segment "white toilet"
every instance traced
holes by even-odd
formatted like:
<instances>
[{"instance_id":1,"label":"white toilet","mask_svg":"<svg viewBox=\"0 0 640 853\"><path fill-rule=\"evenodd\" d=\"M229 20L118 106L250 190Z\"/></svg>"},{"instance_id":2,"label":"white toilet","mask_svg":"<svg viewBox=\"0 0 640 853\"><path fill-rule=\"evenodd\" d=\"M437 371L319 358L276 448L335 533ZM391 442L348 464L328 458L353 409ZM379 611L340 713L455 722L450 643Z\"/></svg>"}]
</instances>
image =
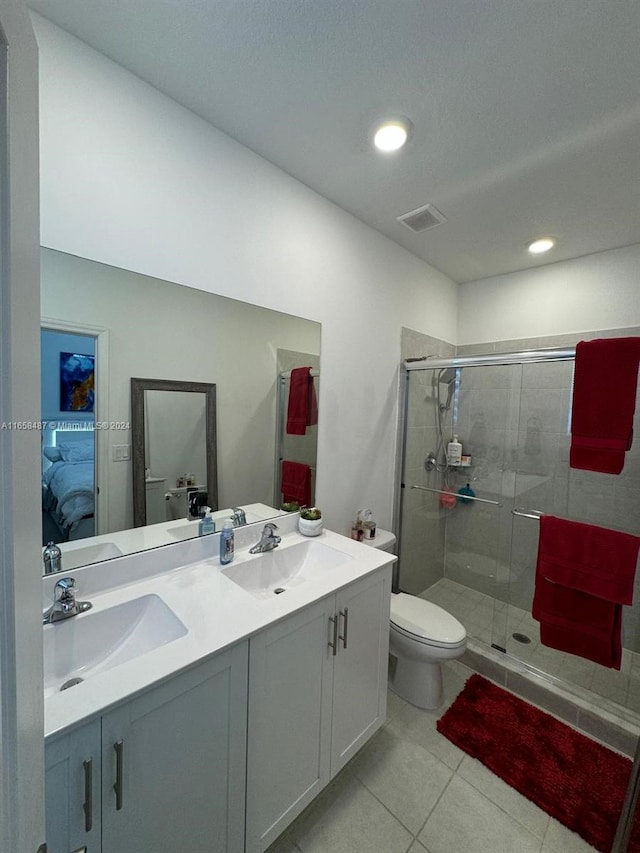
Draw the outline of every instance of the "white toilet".
<instances>
[{"instance_id":1,"label":"white toilet","mask_svg":"<svg viewBox=\"0 0 640 853\"><path fill-rule=\"evenodd\" d=\"M430 602L405 593L391 593L390 631L390 654L397 659L395 669L390 670L389 687L402 698L414 705L427 709L435 709L443 703L442 661L459 658L466 650L466 630L458 620L442 608ZM367 541L369 545L392 553L396 540L393 533L377 529L375 539Z\"/></svg>"}]
</instances>

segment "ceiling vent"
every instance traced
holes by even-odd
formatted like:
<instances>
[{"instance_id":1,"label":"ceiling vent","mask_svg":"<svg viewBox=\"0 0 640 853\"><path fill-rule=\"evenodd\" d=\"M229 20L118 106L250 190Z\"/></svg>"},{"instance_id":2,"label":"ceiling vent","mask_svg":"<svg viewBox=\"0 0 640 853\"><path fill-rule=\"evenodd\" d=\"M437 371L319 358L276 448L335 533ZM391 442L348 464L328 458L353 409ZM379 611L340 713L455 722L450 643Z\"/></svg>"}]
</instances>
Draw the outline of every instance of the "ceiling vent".
<instances>
[{"instance_id":1,"label":"ceiling vent","mask_svg":"<svg viewBox=\"0 0 640 853\"><path fill-rule=\"evenodd\" d=\"M429 204L398 217L396 219L415 233L419 233L443 223L447 221L445 217L433 206Z\"/></svg>"}]
</instances>

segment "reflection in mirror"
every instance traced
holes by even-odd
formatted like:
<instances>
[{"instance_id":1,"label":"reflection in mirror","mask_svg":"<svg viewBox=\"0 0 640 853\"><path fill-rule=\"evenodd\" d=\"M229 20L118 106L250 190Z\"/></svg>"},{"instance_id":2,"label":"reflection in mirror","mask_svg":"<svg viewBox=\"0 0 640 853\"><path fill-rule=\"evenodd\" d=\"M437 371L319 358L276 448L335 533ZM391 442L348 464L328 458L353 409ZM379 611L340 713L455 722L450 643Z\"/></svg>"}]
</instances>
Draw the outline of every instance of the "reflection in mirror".
<instances>
[{"instance_id":1,"label":"reflection in mirror","mask_svg":"<svg viewBox=\"0 0 640 853\"><path fill-rule=\"evenodd\" d=\"M176 503L178 489L186 495L188 488L196 488L202 499L198 505L217 511L216 389L215 384L207 383L131 378L131 416L134 527L138 527L167 521L166 503Z\"/></svg>"},{"instance_id":2,"label":"reflection in mirror","mask_svg":"<svg viewBox=\"0 0 640 853\"><path fill-rule=\"evenodd\" d=\"M278 376L299 366L320 367L320 324L304 319L43 248L41 255L41 302L43 327L91 337L95 343L95 408L91 417L95 422L95 529L83 535L83 524L66 526L56 540L61 548L64 569L151 548L197 534L197 523L188 521L186 508L164 504L166 522L134 528L131 447L130 380L132 376L211 383L216 385L219 513L237 506L244 507L248 520L259 521L278 514L277 460ZM315 444L309 456L298 456L285 447L285 457L304 460L315 469ZM198 474L182 464L180 474ZM68 421L68 413L55 412L54 417ZM311 426L308 438L312 443L317 427ZM50 373L55 383L59 367ZM298 445L307 439L295 436Z\"/></svg>"}]
</instances>

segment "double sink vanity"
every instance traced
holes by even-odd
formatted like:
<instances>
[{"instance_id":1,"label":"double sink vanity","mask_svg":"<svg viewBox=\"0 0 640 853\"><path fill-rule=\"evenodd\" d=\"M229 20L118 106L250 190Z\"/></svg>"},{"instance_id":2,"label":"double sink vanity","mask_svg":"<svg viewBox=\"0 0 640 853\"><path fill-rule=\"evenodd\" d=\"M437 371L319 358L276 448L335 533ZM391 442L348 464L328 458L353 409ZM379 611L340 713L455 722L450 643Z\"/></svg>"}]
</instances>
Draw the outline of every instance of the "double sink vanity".
<instances>
[{"instance_id":1,"label":"double sink vanity","mask_svg":"<svg viewBox=\"0 0 640 853\"><path fill-rule=\"evenodd\" d=\"M55 584L70 575L75 579L77 600L88 601L91 609L44 626L44 656L47 849L52 853L176 853L259 853L265 850L382 724L385 714L392 556L329 531L310 539L297 533L297 513L277 518L280 543L272 552L250 554L263 529L262 521L235 530L236 557L228 567L219 565L218 533L43 578L43 612L52 605Z\"/></svg>"}]
</instances>

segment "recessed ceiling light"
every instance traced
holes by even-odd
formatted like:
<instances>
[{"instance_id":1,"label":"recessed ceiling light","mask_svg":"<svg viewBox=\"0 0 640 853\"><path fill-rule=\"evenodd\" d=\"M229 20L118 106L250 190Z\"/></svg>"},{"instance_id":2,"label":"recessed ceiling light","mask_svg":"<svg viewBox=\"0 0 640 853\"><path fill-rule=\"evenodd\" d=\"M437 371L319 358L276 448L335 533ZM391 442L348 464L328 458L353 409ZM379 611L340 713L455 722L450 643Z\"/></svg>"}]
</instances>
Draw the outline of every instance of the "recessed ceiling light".
<instances>
[{"instance_id":1,"label":"recessed ceiling light","mask_svg":"<svg viewBox=\"0 0 640 853\"><path fill-rule=\"evenodd\" d=\"M528 245L528 251L533 254L539 254L547 252L555 246L555 240L549 236L544 238L539 238Z\"/></svg>"},{"instance_id":2,"label":"recessed ceiling light","mask_svg":"<svg viewBox=\"0 0 640 853\"><path fill-rule=\"evenodd\" d=\"M373 140L375 147L382 152L393 152L398 150L403 147L408 138L410 130L410 122L407 120L394 119L385 122L377 127L374 133Z\"/></svg>"}]
</instances>

